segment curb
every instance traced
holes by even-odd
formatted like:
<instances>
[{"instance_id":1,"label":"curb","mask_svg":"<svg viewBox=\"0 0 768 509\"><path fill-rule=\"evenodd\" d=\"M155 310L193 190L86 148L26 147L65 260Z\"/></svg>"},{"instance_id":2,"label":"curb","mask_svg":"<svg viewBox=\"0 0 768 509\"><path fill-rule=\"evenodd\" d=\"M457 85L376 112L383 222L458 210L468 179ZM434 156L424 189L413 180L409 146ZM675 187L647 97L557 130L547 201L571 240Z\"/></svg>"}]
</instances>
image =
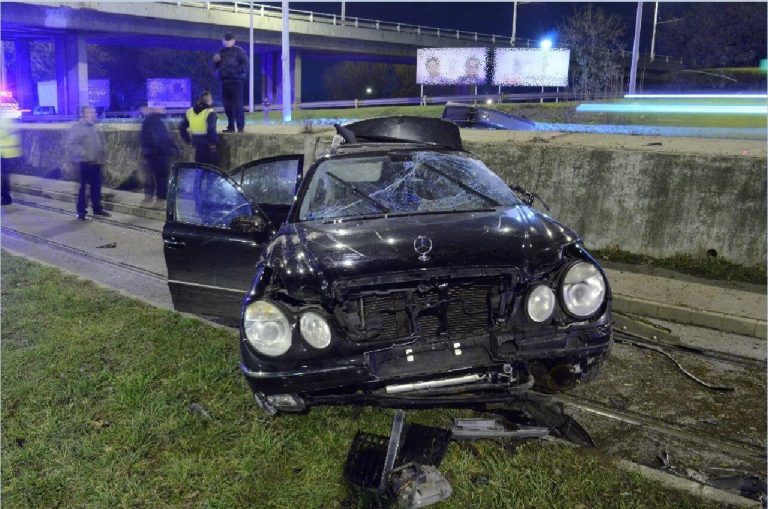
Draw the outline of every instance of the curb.
<instances>
[{"instance_id":1,"label":"curb","mask_svg":"<svg viewBox=\"0 0 768 509\"><path fill-rule=\"evenodd\" d=\"M660 319L682 324L698 326L763 339L768 339L768 325L766 321L731 315L712 311L690 308L616 294L613 293L613 305L615 310L621 313L639 315Z\"/></svg>"},{"instance_id":2,"label":"curb","mask_svg":"<svg viewBox=\"0 0 768 509\"><path fill-rule=\"evenodd\" d=\"M648 479L654 480L668 487L690 493L701 498L730 506L757 508L763 507L759 501L753 500L719 489L677 476L649 467L626 460L620 459L613 462L622 470L638 474Z\"/></svg>"},{"instance_id":3,"label":"curb","mask_svg":"<svg viewBox=\"0 0 768 509\"><path fill-rule=\"evenodd\" d=\"M158 209L152 209L135 205L131 205L111 200L113 194L105 191L102 196L102 204L105 209L121 213L159 221L165 221L165 211ZM20 184L14 184L12 189L14 194L23 194L51 199L64 202L72 203L76 203L77 197L70 193L55 191L49 191Z\"/></svg>"}]
</instances>

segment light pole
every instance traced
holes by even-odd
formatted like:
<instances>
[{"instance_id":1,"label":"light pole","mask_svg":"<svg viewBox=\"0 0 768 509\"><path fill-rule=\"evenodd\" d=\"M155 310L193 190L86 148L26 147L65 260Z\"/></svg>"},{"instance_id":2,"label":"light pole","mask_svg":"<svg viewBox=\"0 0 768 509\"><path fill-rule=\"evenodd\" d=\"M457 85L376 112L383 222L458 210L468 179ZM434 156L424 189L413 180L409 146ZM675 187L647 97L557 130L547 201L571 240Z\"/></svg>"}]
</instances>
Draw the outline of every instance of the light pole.
<instances>
[{"instance_id":1,"label":"light pole","mask_svg":"<svg viewBox=\"0 0 768 509\"><path fill-rule=\"evenodd\" d=\"M254 111L254 57L254 25L253 2L252 0L250 2L250 17L249 52L250 57L249 68L249 110L252 114Z\"/></svg>"},{"instance_id":2,"label":"light pole","mask_svg":"<svg viewBox=\"0 0 768 509\"><path fill-rule=\"evenodd\" d=\"M654 18L651 43L650 52L650 62L654 61L655 55L655 40L658 17L659 3L657 0L655 3Z\"/></svg>"},{"instance_id":3,"label":"light pole","mask_svg":"<svg viewBox=\"0 0 768 509\"><path fill-rule=\"evenodd\" d=\"M629 94L635 94L636 90L637 67L639 55L639 44L641 28L642 14L642 0L638 2L636 18L635 31L633 44L633 48L630 72L629 90Z\"/></svg>"},{"instance_id":4,"label":"light pole","mask_svg":"<svg viewBox=\"0 0 768 509\"><path fill-rule=\"evenodd\" d=\"M282 70L282 102L283 122L289 122L292 120L291 80L290 65L289 23L289 0L282 0L282 52L281 56Z\"/></svg>"},{"instance_id":5,"label":"light pole","mask_svg":"<svg viewBox=\"0 0 768 509\"><path fill-rule=\"evenodd\" d=\"M516 26L517 10L517 6L518 2L514 0L513 5L513 14L512 35L512 45L515 46L516 44L515 39L516 41Z\"/></svg>"},{"instance_id":6,"label":"light pole","mask_svg":"<svg viewBox=\"0 0 768 509\"><path fill-rule=\"evenodd\" d=\"M341 3L341 25L345 25L345 22L346 4L345 0L342 0Z\"/></svg>"}]
</instances>

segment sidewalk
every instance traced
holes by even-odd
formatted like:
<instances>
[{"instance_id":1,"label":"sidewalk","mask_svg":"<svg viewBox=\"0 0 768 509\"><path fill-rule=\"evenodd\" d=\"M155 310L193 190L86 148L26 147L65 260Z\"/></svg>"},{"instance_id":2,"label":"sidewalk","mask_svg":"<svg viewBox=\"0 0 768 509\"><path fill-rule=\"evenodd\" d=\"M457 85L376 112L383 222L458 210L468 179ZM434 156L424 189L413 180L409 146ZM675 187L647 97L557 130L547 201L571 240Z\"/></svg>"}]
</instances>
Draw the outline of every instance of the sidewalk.
<instances>
[{"instance_id":1,"label":"sidewalk","mask_svg":"<svg viewBox=\"0 0 768 509\"><path fill-rule=\"evenodd\" d=\"M613 293L615 310L621 313L639 315L683 324L700 326L765 339L768 331L766 320L766 308L768 301L764 293L736 289L714 281L690 277L676 279L634 272L623 267L620 269L606 269ZM72 204L73 216L77 190L77 183L22 175L11 174L12 195L23 199L23 194L40 196ZM165 218L164 202L150 207L142 203L144 197L141 192L120 191L105 187L102 200L106 209L163 222Z\"/></svg>"}]
</instances>

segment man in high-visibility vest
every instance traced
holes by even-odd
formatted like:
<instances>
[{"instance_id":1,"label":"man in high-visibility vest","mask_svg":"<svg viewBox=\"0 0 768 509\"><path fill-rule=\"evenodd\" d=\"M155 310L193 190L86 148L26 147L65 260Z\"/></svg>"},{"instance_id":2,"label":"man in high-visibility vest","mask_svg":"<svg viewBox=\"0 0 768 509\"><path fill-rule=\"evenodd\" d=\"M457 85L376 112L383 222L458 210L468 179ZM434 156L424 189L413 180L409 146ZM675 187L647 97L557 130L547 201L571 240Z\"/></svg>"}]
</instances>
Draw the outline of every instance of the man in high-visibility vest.
<instances>
[{"instance_id":1,"label":"man in high-visibility vest","mask_svg":"<svg viewBox=\"0 0 768 509\"><path fill-rule=\"evenodd\" d=\"M195 162L219 165L219 156L217 148L218 138L216 130L217 116L212 107L212 97L210 91L205 91L200 96L197 104L188 110L179 126L180 135L185 142L195 146Z\"/></svg>"},{"instance_id":2,"label":"man in high-visibility vest","mask_svg":"<svg viewBox=\"0 0 768 509\"><path fill-rule=\"evenodd\" d=\"M9 171L15 170L20 164L22 153L21 141L16 123L16 119L12 118L4 111L0 116L0 196L1 194L0 204L4 206L12 204L12 199L10 194Z\"/></svg>"}]
</instances>

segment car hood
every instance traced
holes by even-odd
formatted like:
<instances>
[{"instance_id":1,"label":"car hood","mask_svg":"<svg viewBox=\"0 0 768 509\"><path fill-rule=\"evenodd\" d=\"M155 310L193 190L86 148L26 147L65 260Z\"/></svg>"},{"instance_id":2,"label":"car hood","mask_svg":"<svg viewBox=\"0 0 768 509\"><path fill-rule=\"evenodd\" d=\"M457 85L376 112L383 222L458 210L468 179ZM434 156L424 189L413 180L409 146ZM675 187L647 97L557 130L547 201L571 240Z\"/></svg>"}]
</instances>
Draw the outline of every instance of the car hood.
<instances>
[{"instance_id":1,"label":"car hood","mask_svg":"<svg viewBox=\"0 0 768 509\"><path fill-rule=\"evenodd\" d=\"M465 267L516 267L523 275L534 267L554 263L559 259L563 245L579 240L575 233L549 217L528 206L518 206L492 211L417 215L332 222L312 221L284 225L265 252L269 264L277 270L289 291L316 291L327 288L337 280L412 270Z\"/></svg>"}]
</instances>

